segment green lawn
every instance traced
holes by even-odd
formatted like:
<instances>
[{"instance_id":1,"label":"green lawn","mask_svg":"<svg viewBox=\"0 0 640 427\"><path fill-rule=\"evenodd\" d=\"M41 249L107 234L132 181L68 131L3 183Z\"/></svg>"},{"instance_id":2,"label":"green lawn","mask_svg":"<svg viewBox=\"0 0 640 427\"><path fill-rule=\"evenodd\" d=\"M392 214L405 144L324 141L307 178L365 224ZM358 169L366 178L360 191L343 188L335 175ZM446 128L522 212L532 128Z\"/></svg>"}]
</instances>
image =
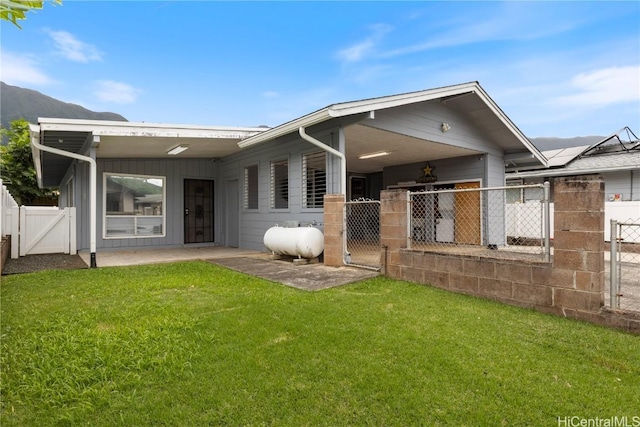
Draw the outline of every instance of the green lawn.
<instances>
[{"instance_id":1,"label":"green lawn","mask_svg":"<svg viewBox=\"0 0 640 427\"><path fill-rule=\"evenodd\" d=\"M40 426L57 425L128 426L275 425L279 426L354 425L398 426L419 425L558 425L558 417L603 418L640 416L640 337L582 323L382 277L339 288L314 293L299 291L199 261L164 265L51 272L3 277L1 287L1 426Z\"/></svg>"}]
</instances>

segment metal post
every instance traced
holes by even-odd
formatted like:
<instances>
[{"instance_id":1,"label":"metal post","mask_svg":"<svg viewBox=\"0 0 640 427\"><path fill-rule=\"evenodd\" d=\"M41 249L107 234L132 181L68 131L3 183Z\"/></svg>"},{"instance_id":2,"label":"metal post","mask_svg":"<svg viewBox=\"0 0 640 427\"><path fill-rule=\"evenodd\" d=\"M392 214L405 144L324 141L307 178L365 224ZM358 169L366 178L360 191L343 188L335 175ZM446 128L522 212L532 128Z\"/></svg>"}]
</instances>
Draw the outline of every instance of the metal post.
<instances>
[{"instance_id":1,"label":"metal post","mask_svg":"<svg viewBox=\"0 0 640 427\"><path fill-rule=\"evenodd\" d=\"M406 209L407 219L407 247L412 250L413 244L413 226L412 222L413 214L413 210L414 206L410 191L407 191L406 193L407 211Z\"/></svg>"},{"instance_id":2,"label":"metal post","mask_svg":"<svg viewBox=\"0 0 640 427\"><path fill-rule=\"evenodd\" d=\"M550 185L549 181L545 181L543 185L543 207L544 211L543 215L544 221L544 253L545 261L549 263L551 259L550 236L551 232L550 227L551 227L550 214Z\"/></svg>"},{"instance_id":3,"label":"metal post","mask_svg":"<svg viewBox=\"0 0 640 427\"><path fill-rule=\"evenodd\" d=\"M617 247L618 243L617 234L617 222L615 219L611 219L610 230L610 307L614 309L618 308L618 278Z\"/></svg>"}]
</instances>

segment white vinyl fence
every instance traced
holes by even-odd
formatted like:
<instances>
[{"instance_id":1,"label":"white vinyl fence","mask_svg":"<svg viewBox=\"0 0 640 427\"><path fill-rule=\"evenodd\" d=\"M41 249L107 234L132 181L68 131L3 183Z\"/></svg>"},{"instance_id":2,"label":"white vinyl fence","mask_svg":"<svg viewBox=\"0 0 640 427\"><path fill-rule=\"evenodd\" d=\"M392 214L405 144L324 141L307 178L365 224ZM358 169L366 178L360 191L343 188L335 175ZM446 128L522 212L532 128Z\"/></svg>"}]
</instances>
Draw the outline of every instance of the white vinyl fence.
<instances>
[{"instance_id":1,"label":"white vinyl fence","mask_svg":"<svg viewBox=\"0 0 640 427\"><path fill-rule=\"evenodd\" d=\"M76 244L75 208L40 207L30 206L23 206L19 208L13 208L13 217L20 217L17 225L15 218L12 234L12 258L35 254L61 253L68 254L73 254L77 253ZM14 237L19 234L19 239Z\"/></svg>"},{"instance_id":2,"label":"white vinyl fence","mask_svg":"<svg viewBox=\"0 0 640 427\"><path fill-rule=\"evenodd\" d=\"M18 206L17 203L9 192L5 185L2 184L2 180L0 180L0 238L3 238L11 234L12 214L12 208Z\"/></svg>"},{"instance_id":3,"label":"white vinyl fence","mask_svg":"<svg viewBox=\"0 0 640 427\"><path fill-rule=\"evenodd\" d=\"M506 204L507 216L507 234L517 236L528 238L534 238L539 236L539 229L530 225L531 221L529 219L533 217L541 217L540 205L538 201L522 203L510 203ZM619 202L605 202L605 240L608 241L611 234L610 225L612 219L622 223L640 218L640 201L623 201ZM554 228L553 224L554 212L554 203L550 203L550 217L551 225L550 230L552 239L554 236ZM638 236L629 241L635 243L640 243L640 236ZM540 224L540 222L534 222L534 224Z\"/></svg>"},{"instance_id":4,"label":"white vinyl fence","mask_svg":"<svg viewBox=\"0 0 640 427\"><path fill-rule=\"evenodd\" d=\"M24 206L20 207L0 180L0 239L11 235L11 259L32 254L62 253L67 254L77 254L76 239L76 208L67 208L61 209L54 207Z\"/></svg>"}]
</instances>

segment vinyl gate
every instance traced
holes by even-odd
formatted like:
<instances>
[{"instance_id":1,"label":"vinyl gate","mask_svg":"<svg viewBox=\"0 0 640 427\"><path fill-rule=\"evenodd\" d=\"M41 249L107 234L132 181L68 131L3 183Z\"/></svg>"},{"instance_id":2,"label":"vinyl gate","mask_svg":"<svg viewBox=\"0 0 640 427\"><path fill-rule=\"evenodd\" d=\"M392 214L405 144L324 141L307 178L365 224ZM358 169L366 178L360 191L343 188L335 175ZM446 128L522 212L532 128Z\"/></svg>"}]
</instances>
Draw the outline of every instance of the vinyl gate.
<instances>
[{"instance_id":1,"label":"vinyl gate","mask_svg":"<svg viewBox=\"0 0 640 427\"><path fill-rule=\"evenodd\" d=\"M378 270L380 269L381 248L380 239L380 201L363 199L359 199L350 202L346 202L344 208L344 223L345 255L344 260L345 264L360 267Z\"/></svg>"},{"instance_id":2,"label":"vinyl gate","mask_svg":"<svg viewBox=\"0 0 640 427\"><path fill-rule=\"evenodd\" d=\"M59 209L55 207L27 207L23 206L12 208L12 239L11 258L17 258L25 255L56 253L74 254L77 252L76 245L76 208L69 208Z\"/></svg>"},{"instance_id":3,"label":"vinyl gate","mask_svg":"<svg viewBox=\"0 0 640 427\"><path fill-rule=\"evenodd\" d=\"M624 222L611 221L611 241L609 291L608 299L610 308L640 312L640 220Z\"/></svg>"}]
</instances>

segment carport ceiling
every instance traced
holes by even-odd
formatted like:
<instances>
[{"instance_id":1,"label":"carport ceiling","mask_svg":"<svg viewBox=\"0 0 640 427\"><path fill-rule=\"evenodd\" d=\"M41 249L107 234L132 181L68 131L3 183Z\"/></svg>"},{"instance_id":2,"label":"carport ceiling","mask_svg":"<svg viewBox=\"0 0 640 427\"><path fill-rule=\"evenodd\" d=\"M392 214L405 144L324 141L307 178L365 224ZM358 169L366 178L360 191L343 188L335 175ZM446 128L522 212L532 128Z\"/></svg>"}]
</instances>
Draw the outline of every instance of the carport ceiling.
<instances>
[{"instance_id":1,"label":"carport ceiling","mask_svg":"<svg viewBox=\"0 0 640 427\"><path fill-rule=\"evenodd\" d=\"M238 143L239 139L219 138L159 137L137 137L133 138L126 136L101 136L96 153L98 158L172 158L176 159L183 158L203 158L207 159L220 158L239 151ZM175 156L168 156L167 151L178 145L189 145L187 150Z\"/></svg>"},{"instance_id":2,"label":"carport ceiling","mask_svg":"<svg viewBox=\"0 0 640 427\"><path fill-rule=\"evenodd\" d=\"M446 158L466 156L481 153L477 151L420 139L359 124L355 124L345 128L347 166L348 172L367 173L373 173L382 171L384 167L414 163L418 161L432 161ZM388 151L389 155L361 160L358 156L369 153L381 152Z\"/></svg>"}]
</instances>

